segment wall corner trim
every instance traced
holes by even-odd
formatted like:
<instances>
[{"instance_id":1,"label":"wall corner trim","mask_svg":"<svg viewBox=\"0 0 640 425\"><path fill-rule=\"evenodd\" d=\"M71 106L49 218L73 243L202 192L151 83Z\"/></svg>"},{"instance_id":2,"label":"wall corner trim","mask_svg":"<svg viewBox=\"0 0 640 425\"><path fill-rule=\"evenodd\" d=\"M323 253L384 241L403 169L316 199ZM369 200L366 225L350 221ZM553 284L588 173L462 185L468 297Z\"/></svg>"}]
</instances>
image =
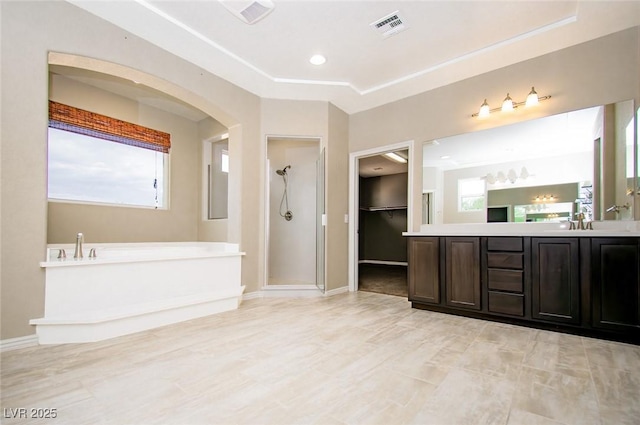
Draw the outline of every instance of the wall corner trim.
<instances>
[{"instance_id":1,"label":"wall corner trim","mask_svg":"<svg viewBox=\"0 0 640 425\"><path fill-rule=\"evenodd\" d=\"M327 291L326 291L324 295L328 297L328 296L332 296L340 294L349 292L349 286L347 285L348 286L344 286Z\"/></svg>"},{"instance_id":2,"label":"wall corner trim","mask_svg":"<svg viewBox=\"0 0 640 425\"><path fill-rule=\"evenodd\" d=\"M38 338L37 334L30 335L21 337L0 340L0 352L4 352L14 350L33 347L38 345Z\"/></svg>"}]
</instances>

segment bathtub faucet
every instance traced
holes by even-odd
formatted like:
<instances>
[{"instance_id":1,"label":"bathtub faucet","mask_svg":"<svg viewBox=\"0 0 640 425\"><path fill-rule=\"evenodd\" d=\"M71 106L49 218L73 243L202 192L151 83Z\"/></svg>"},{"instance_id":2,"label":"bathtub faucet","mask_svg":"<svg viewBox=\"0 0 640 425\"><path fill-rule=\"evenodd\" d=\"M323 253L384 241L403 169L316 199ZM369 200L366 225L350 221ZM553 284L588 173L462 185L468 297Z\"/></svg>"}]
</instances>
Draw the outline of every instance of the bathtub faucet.
<instances>
[{"instance_id":1,"label":"bathtub faucet","mask_svg":"<svg viewBox=\"0 0 640 425\"><path fill-rule=\"evenodd\" d=\"M75 250L74 255L74 259L82 259L83 257L83 244L84 238L83 233L78 233L76 239Z\"/></svg>"}]
</instances>

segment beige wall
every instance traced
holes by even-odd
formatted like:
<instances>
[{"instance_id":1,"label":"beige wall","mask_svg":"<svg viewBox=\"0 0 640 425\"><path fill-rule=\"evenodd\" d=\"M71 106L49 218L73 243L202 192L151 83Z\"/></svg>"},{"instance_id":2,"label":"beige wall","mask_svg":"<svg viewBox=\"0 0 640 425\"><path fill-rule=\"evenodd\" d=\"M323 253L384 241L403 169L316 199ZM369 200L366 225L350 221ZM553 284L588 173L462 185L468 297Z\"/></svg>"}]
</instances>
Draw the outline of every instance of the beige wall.
<instances>
[{"instance_id":1,"label":"beige wall","mask_svg":"<svg viewBox=\"0 0 640 425\"><path fill-rule=\"evenodd\" d=\"M367 111L354 114L349 117L350 134L349 151L354 152L407 140L414 140L419 144L425 141L560 113L630 99L640 100L640 72L638 48L639 27L625 31L510 66ZM486 120L471 119L470 115L478 110L484 98L496 107L508 91L515 100L523 100L533 84L540 95L553 95L552 99L539 105L535 110L502 116L495 114ZM414 202L413 230L419 230L420 212L420 202ZM414 187L421 187L422 178L419 171L413 177ZM413 197L417 200L420 195L416 189ZM415 163L417 171L423 166ZM416 155L422 150L417 148Z\"/></svg>"},{"instance_id":2,"label":"beige wall","mask_svg":"<svg viewBox=\"0 0 640 425\"><path fill-rule=\"evenodd\" d=\"M326 209L327 215L326 248L327 255L326 268L326 290L331 291L348 285L348 223L345 223L344 217L348 212L349 180L348 174L349 150L349 116L341 110L329 104L329 143L326 149L326 184L327 188Z\"/></svg>"},{"instance_id":3,"label":"beige wall","mask_svg":"<svg viewBox=\"0 0 640 425\"><path fill-rule=\"evenodd\" d=\"M84 232L86 242L188 241L197 239L197 209L199 193L196 185L199 155L198 127L195 122L136 102L54 74L50 80L50 99L62 103L161 131L171 134L170 168L167 179L170 183L169 194L169 209L134 208L59 202L49 202L48 207L47 243L72 243L77 232Z\"/></svg>"}]
</instances>

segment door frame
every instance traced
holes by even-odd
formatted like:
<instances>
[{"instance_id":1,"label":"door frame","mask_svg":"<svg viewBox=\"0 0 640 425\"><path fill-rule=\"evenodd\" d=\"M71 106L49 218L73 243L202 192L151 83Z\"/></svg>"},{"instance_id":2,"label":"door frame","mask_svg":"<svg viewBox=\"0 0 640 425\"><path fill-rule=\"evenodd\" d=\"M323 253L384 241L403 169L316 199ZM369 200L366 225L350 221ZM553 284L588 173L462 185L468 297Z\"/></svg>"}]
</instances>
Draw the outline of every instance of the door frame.
<instances>
[{"instance_id":1,"label":"door frame","mask_svg":"<svg viewBox=\"0 0 640 425\"><path fill-rule=\"evenodd\" d=\"M349 223L348 236L349 241L348 260L348 287L350 292L354 292L358 290L358 256L359 240L358 236L359 222L359 159L400 150L408 150L408 176L407 207L407 227L406 232L411 230L413 223L413 213L414 199L413 192L415 176L414 160L415 156L415 144L414 140L408 140L402 142L350 153L349 158L349 208L348 219Z\"/></svg>"},{"instance_id":2,"label":"door frame","mask_svg":"<svg viewBox=\"0 0 640 425\"><path fill-rule=\"evenodd\" d=\"M262 291L275 288L286 290L301 290L305 291L309 289L319 290L317 283L312 287L308 285L269 285L269 255L270 231L270 211L269 204L270 196L269 169L268 144L270 139L286 139L296 141L316 142L319 154L326 148L324 138L319 136L283 135L270 133L265 135L264 141L263 182L262 200L264 236L263 245L263 256L264 262L262 266L263 283L260 289ZM323 284L325 289L320 291L325 294L326 290L326 226L322 225L321 230L324 235L322 259L323 264L319 265L318 260L319 255L316 249L316 269L321 266L323 270L322 276L324 280ZM326 181L326 162L324 165L324 191L323 195L325 212L326 216L326 202L327 198Z\"/></svg>"}]
</instances>

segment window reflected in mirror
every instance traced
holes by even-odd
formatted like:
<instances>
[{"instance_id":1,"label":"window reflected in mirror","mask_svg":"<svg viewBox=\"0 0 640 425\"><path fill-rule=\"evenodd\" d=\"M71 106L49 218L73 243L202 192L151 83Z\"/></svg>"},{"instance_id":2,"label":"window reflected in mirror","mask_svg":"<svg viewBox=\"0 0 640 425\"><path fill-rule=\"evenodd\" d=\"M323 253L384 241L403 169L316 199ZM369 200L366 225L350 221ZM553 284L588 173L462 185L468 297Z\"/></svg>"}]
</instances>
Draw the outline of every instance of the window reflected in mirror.
<instances>
[{"instance_id":1,"label":"window reflected in mirror","mask_svg":"<svg viewBox=\"0 0 640 425\"><path fill-rule=\"evenodd\" d=\"M208 184L207 199L208 203L207 216L208 219L224 219L228 218L228 186L229 164L229 149L228 138L222 140L210 143L210 160L208 166Z\"/></svg>"}]
</instances>

